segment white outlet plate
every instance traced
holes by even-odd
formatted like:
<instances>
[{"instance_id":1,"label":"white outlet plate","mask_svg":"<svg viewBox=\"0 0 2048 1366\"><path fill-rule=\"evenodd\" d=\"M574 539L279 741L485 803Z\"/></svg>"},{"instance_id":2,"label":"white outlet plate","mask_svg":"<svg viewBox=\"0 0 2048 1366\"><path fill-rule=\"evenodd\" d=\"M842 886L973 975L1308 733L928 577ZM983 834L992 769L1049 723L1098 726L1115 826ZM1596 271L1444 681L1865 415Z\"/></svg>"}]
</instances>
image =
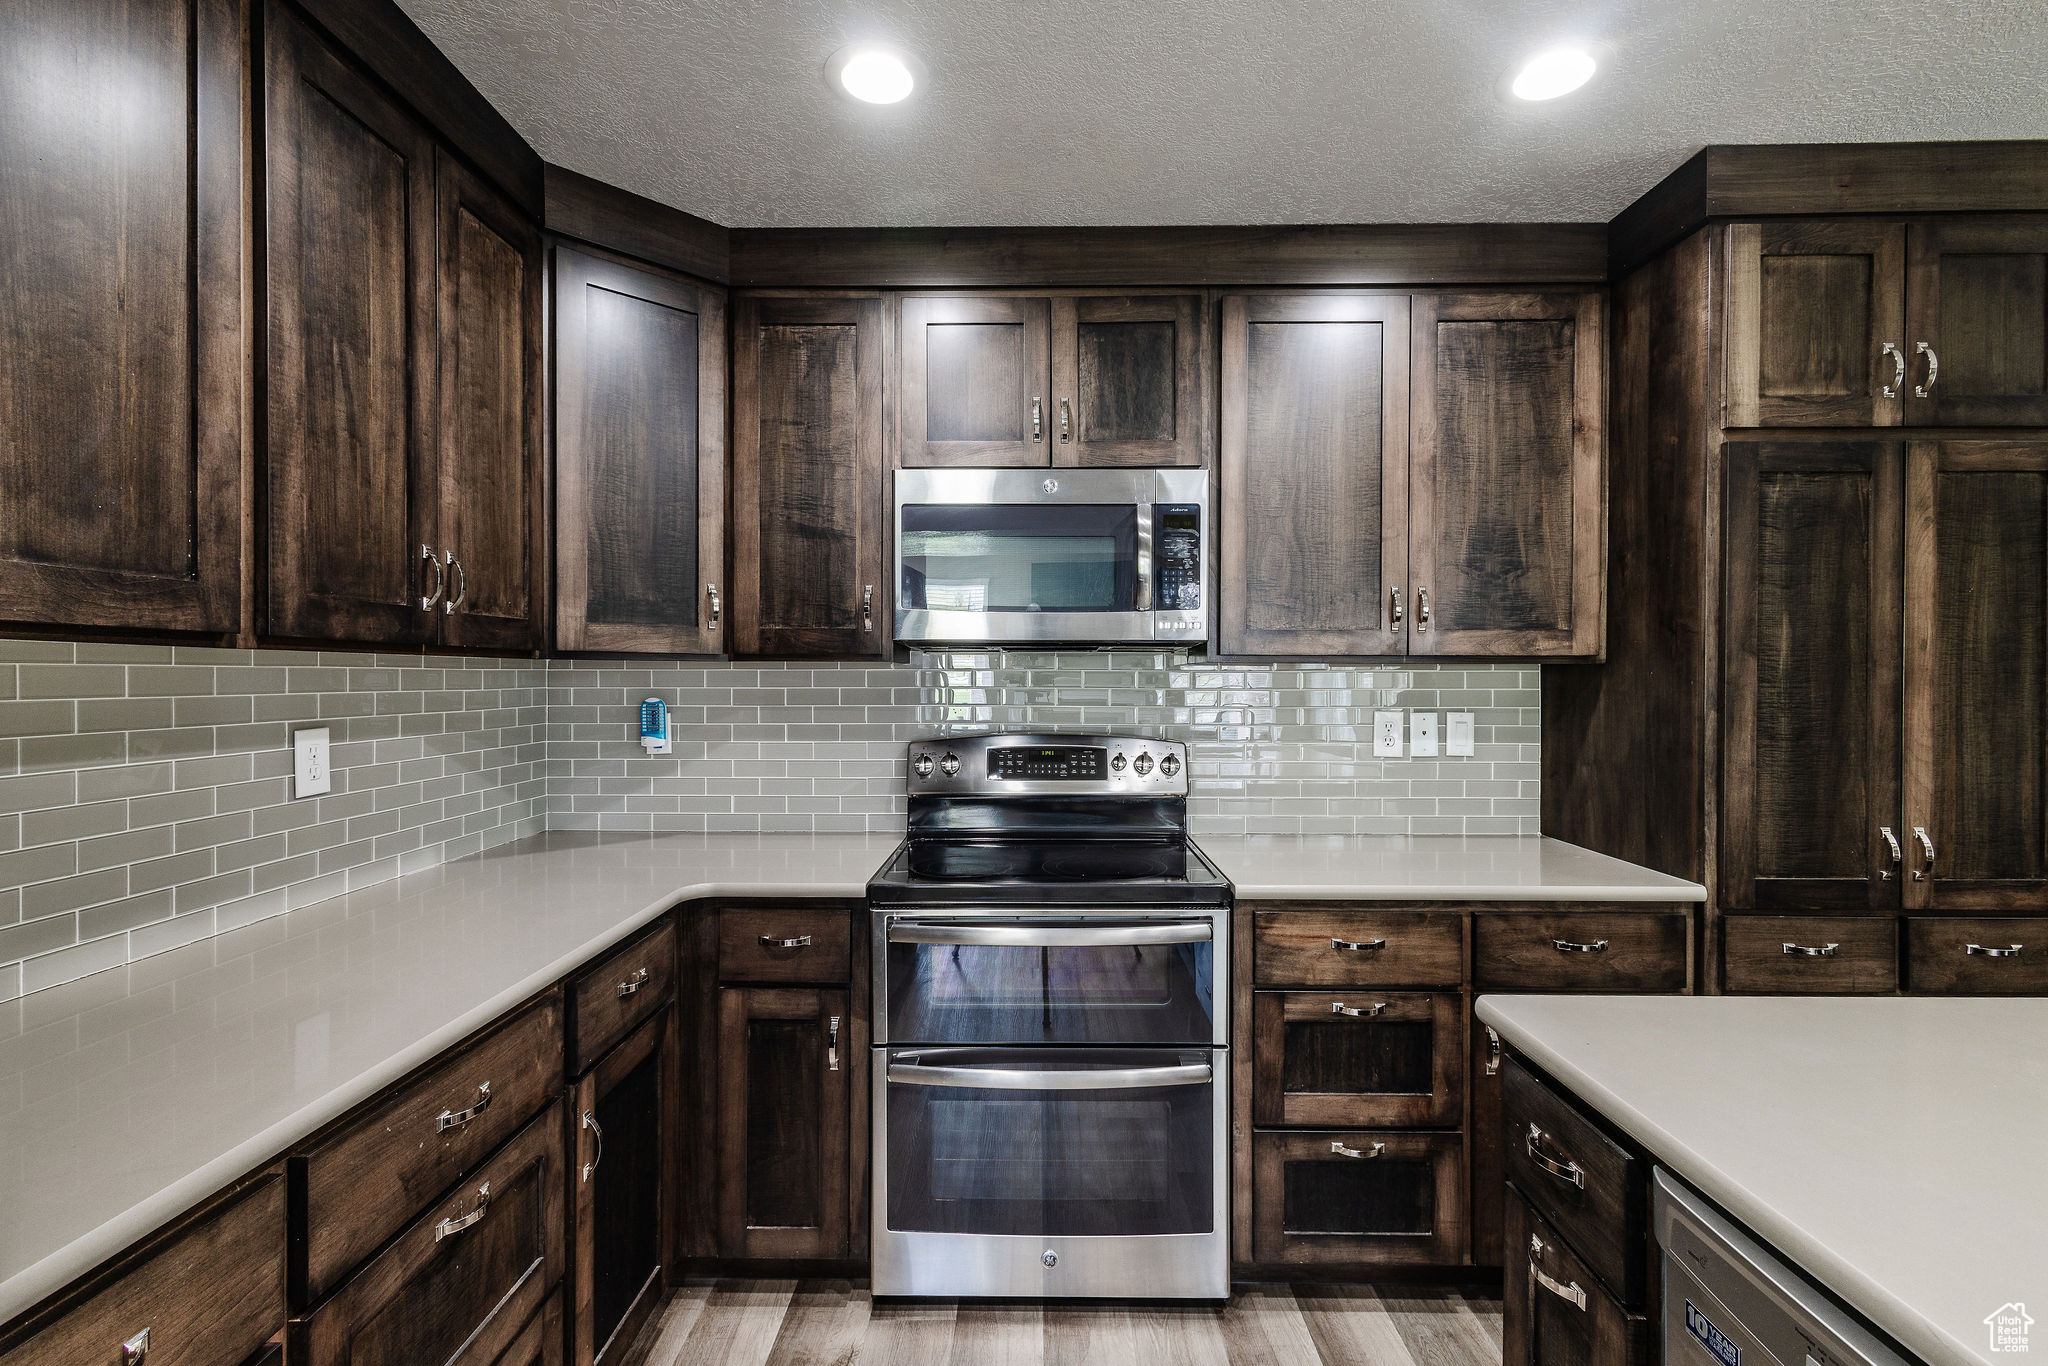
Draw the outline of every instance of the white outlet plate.
<instances>
[{"instance_id":1,"label":"white outlet plate","mask_svg":"<svg viewBox=\"0 0 2048 1366\"><path fill-rule=\"evenodd\" d=\"M1438 715L1432 711L1418 711L1410 713L1410 752L1415 757L1434 757L1438 755Z\"/></svg>"},{"instance_id":2,"label":"white outlet plate","mask_svg":"<svg viewBox=\"0 0 2048 1366\"><path fill-rule=\"evenodd\" d=\"M1397 711L1378 711L1374 713L1373 752L1378 757L1400 757L1403 753L1403 712Z\"/></svg>"},{"instance_id":3,"label":"white outlet plate","mask_svg":"<svg viewBox=\"0 0 2048 1366\"><path fill-rule=\"evenodd\" d=\"M1455 757L1470 757L1474 755L1474 714L1451 712L1446 715L1446 754Z\"/></svg>"},{"instance_id":4,"label":"white outlet plate","mask_svg":"<svg viewBox=\"0 0 2048 1366\"><path fill-rule=\"evenodd\" d=\"M331 792L331 772L329 759L330 728L320 727L299 730L293 733L294 763L294 797L302 798Z\"/></svg>"}]
</instances>

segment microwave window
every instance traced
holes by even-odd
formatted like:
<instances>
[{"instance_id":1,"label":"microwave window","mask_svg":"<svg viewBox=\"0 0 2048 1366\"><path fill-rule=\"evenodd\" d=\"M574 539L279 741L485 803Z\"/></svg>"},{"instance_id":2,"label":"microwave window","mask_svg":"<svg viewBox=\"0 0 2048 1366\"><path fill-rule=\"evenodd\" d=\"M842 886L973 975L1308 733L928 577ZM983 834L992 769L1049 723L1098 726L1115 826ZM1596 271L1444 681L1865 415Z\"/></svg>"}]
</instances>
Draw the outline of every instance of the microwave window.
<instances>
[{"instance_id":1,"label":"microwave window","mask_svg":"<svg viewBox=\"0 0 2048 1366\"><path fill-rule=\"evenodd\" d=\"M1109 612L1133 610L1136 594L1137 510L1129 506L988 506L908 505L903 508L899 555L901 579L900 606L907 610L971 612Z\"/></svg>"}]
</instances>

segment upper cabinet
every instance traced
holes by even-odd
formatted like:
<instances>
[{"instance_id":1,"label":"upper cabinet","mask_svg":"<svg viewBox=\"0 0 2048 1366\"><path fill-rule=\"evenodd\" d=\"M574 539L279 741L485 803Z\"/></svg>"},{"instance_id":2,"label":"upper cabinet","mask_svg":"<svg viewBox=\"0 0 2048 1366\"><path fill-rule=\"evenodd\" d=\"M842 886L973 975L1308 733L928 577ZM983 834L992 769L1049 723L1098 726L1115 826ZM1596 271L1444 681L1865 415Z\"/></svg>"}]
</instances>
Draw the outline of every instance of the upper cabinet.
<instances>
[{"instance_id":1,"label":"upper cabinet","mask_svg":"<svg viewBox=\"0 0 2048 1366\"><path fill-rule=\"evenodd\" d=\"M884 509L886 473L883 446L883 302L880 297L744 297L736 304L733 337L733 651L739 655L869 657L885 654L890 637Z\"/></svg>"},{"instance_id":2,"label":"upper cabinet","mask_svg":"<svg viewBox=\"0 0 2048 1366\"><path fill-rule=\"evenodd\" d=\"M1784 220L1728 227L1728 326L1725 353L1725 425L1732 428L1914 426L2048 427L2048 217L1960 217L1903 222L1883 219Z\"/></svg>"},{"instance_id":3,"label":"upper cabinet","mask_svg":"<svg viewBox=\"0 0 2048 1366\"><path fill-rule=\"evenodd\" d=\"M900 465L907 466L1200 466L1208 444L1207 317L1200 295L1026 297L994 295L904 297L901 308Z\"/></svg>"},{"instance_id":4,"label":"upper cabinet","mask_svg":"<svg viewBox=\"0 0 2048 1366\"><path fill-rule=\"evenodd\" d=\"M1223 302L1221 473L1221 639L1223 654L1557 657L1598 654L1604 618L1603 299L1595 292L1416 295L1226 296Z\"/></svg>"},{"instance_id":5,"label":"upper cabinet","mask_svg":"<svg viewBox=\"0 0 2048 1366\"><path fill-rule=\"evenodd\" d=\"M721 592L725 511L726 325L724 291L671 274L557 247L554 270L556 475L556 644L563 650L709 654L723 650L725 605Z\"/></svg>"},{"instance_id":6,"label":"upper cabinet","mask_svg":"<svg viewBox=\"0 0 2048 1366\"><path fill-rule=\"evenodd\" d=\"M233 0L70 0L62 4L16 4L0 9L0 84L21 107L0 118L0 220L8 225L0 267L0 621L86 627L222 632L237 630L241 608L243 309L241 19Z\"/></svg>"}]
</instances>

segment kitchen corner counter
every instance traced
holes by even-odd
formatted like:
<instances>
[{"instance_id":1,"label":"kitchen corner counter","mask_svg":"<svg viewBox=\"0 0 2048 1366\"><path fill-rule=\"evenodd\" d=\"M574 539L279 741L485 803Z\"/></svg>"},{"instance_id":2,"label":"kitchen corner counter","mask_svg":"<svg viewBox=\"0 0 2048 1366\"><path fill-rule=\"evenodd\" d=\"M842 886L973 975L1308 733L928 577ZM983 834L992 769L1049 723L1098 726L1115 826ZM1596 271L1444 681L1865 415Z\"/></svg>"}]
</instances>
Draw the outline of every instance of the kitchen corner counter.
<instances>
[{"instance_id":1,"label":"kitchen corner counter","mask_svg":"<svg viewBox=\"0 0 2048 1366\"><path fill-rule=\"evenodd\" d=\"M530 838L0 1005L0 1322L6 1321L285 1149L684 901L706 897L860 897L899 835L609 835L554 833Z\"/></svg>"},{"instance_id":2,"label":"kitchen corner counter","mask_svg":"<svg viewBox=\"0 0 2048 1366\"><path fill-rule=\"evenodd\" d=\"M1372 900L1658 902L1704 902L1703 886L1543 836L1196 836L1194 842L1231 881L1239 900Z\"/></svg>"},{"instance_id":3,"label":"kitchen corner counter","mask_svg":"<svg viewBox=\"0 0 2048 1366\"><path fill-rule=\"evenodd\" d=\"M2008 1354L1989 1354L1987 1316L2012 1303L2048 1306L2048 998L1584 997L1494 995L1480 998L1476 1013L1517 1050L1790 1261L1931 1366L1994 1366Z\"/></svg>"}]
</instances>

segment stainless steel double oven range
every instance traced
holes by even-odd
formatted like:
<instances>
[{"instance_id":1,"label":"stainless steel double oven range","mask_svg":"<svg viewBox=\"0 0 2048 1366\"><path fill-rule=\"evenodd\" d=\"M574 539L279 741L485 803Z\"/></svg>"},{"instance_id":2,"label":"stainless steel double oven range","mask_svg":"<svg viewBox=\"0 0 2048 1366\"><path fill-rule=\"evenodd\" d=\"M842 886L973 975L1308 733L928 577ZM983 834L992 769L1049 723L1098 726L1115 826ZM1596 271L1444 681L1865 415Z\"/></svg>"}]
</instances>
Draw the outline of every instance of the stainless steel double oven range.
<instances>
[{"instance_id":1,"label":"stainless steel double oven range","mask_svg":"<svg viewBox=\"0 0 2048 1366\"><path fill-rule=\"evenodd\" d=\"M1179 742L1106 736L994 735L914 742L910 751L908 839L871 883L874 987L872 1286L877 1296L1226 1297L1228 1293L1228 883L1187 839L1187 752Z\"/></svg>"}]
</instances>

